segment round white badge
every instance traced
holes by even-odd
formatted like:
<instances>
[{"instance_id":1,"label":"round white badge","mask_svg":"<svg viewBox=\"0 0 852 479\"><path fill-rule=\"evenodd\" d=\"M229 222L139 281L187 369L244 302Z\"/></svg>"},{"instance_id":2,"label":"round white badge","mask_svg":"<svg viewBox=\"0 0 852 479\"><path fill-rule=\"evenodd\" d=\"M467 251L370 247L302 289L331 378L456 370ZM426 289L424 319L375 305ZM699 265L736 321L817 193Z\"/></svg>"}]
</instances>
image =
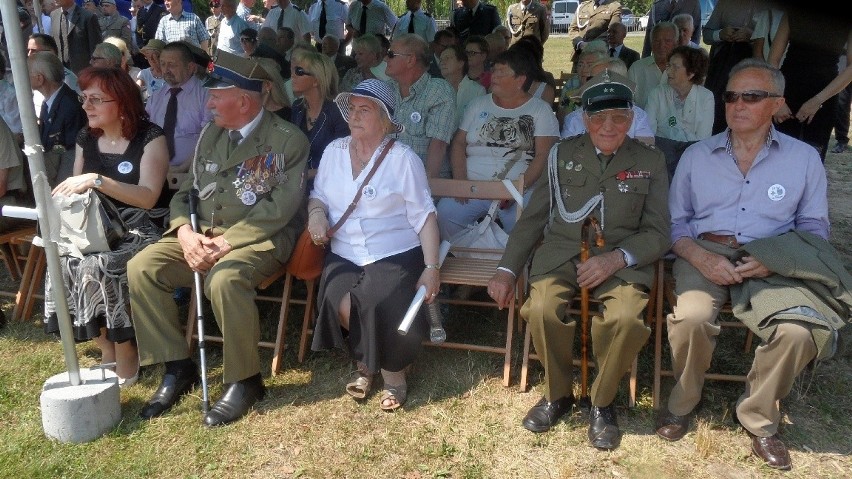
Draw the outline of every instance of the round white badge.
<instances>
[{"instance_id":1,"label":"round white badge","mask_svg":"<svg viewBox=\"0 0 852 479\"><path fill-rule=\"evenodd\" d=\"M420 113L415 111L416 112L412 112L410 116L411 121L415 123L419 123L421 121L422 117Z\"/></svg>"},{"instance_id":2,"label":"round white badge","mask_svg":"<svg viewBox=\"0 0 852 479\"><path fill-rule=\"evenodd\" d=\"M368 185L363 188L362 193L365 199L370 200L374 199L376 196L376 191L374 187L370 185Z\"/></svg>"},{"instance_id":3,"label":"round white badge","mask_svg":"<svg viewBox=\"0 0 852 479\"><path fill-rule=\"evenodd\" d=\"M770 186L767 192L769 199L773 201L779 201L784 198L786 193L786 189L782 185L778 184L774 184Z\"/></svg>"},{"instance_id":4,"label":"round white badge","mask_svg":"<svg viewBox=\"0 0 852 479\"><path fill-rule=\"evenodd\" d=\"M245 191L241 196L241 200L244 205L252 205L256 202L257 198L255 193L252 191Z\"/></svg>"},{"instance_id":5,"label":"round white badge","mask_svg":"<svg viewBox=\"0 0 852 479\"><path fill-rule=\"evenodd\" d=\"M133 169L133 165L128 161L124 161L119 164L117 168L118 172L122 174L126 174L130 173Z\"/></svg>"}]
</instances>

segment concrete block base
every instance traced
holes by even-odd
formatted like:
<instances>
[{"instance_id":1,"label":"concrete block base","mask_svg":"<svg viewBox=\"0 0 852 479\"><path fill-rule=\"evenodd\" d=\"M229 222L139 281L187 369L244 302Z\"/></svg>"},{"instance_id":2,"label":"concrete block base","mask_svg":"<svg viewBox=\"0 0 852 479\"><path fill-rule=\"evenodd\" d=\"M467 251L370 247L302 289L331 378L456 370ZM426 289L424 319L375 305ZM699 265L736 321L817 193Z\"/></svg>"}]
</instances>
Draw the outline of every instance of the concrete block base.
<instances>
[{"instance_id":1,"label":"concrete block base","mask_svg":"<svg viewBox=\"0 0 852 479\"><path fill-rule=\"evenodd\" d=\"M46 435L62 442L80 443L92 441L114 429L121 418L120 397L116 374L108 370L102 372L98 370L80 369L82 384L73 387L69 381L67 371L51 377L45 382L40 398L43 428Z\"/></svg>"}]
</instances>

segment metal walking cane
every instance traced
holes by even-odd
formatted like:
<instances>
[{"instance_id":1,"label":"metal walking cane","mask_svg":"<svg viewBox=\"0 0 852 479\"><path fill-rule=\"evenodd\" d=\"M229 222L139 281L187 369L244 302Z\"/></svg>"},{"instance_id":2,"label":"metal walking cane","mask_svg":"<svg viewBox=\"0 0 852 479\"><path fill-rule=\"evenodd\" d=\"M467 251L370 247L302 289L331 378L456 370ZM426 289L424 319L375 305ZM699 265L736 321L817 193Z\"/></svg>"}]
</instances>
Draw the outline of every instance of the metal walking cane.
<instances>
[{"instance_id":1,"label":"metal walking cane","mask_svg":"<svg viewBox=\"0 0 852 479\"><path fill-rule=\"evenodd\" d=\"M204 326L203 307L203 282L202 273L194 272L195 299L197 323L198 346L200 361L202 388L202 409L205 414L209 411L209 402L207 377ZM189 209L191 226L194 232L200 233L197 210L198 206L198 189L192 188L189 194Z\"/></svg>"},{"instance_id":2,"label":"metal walking cane","mask_svg":"<svg viewBox=\"0 0 852 479\"><path fill-rule=\"evenodd\" d=\"M590 301L589 292L589 288L582 286L581 291L581 396L579 402L580 405L586 405L590 406L591 402L588 393L588 346L589 324L589 305ZM605 242L602 229L599 222L595 216L587 216L584 221L581 230L580 261L585 262L590 258L589 235L589 228L593 226L595 233L595 243L596 247L600 248L604 246Z\"/></svg>"}]
</instances>

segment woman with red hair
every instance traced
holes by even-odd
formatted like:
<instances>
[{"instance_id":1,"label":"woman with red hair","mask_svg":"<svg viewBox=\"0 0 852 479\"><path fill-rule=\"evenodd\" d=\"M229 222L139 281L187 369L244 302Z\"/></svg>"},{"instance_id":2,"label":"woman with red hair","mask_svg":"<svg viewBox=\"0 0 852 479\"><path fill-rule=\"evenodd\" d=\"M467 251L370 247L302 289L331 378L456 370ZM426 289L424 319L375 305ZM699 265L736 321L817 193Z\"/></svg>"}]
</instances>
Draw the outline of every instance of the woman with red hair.
<instances>
[{"instance_id":1,"label":"woman with red hair","mask_svg":"<svg viewBox=\"0 0 852 479\"><path fill-rule=\"evenodd\" d=\"M78 133L73 175L54 188L53 195L83 194L92 188L110 199L118 208L128 229L121 243L110 252L89 254L82 257L62 256L61 262L69 309L72 316L75 339L81 341L93 339L102 352L102 363L114 363L122 388L136 382L139 364L134 331L130 316L126 269L127 262L135 253L161 237L162 230L151 218L162 218L168 211L165 196L169 156L163 130L148 120L138 88L126 73L118 69L90 67L80 73L78 80L82 92L80 99L89 124ZM58 332L53 293L49 279L46 283L45 316L47 332Z\"/></svg>"}]
</instances>

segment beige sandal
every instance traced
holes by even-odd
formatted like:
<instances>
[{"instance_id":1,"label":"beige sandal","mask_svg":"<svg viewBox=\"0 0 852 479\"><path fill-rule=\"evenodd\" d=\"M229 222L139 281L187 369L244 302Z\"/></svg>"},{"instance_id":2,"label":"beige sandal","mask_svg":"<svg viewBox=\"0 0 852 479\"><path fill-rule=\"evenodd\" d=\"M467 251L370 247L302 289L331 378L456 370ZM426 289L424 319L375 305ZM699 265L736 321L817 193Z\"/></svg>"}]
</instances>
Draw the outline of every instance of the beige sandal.
<instances>
[{"instance_id":1,"label":"beige sandal","mask_svg":"<svg viewBox=\"0 0 852 479\"><path fill-rule=\"evenodd\" d=\"M371 391L374 375L368 372L365 365L359 363L356 365L357 370L352 373L351 378L352 379L346 386L346 392L352 397L356 399L364 399L369 393Z\"/></svg>"},{"instance_id":2,"label":"beige sandal","mask_svg":"<svg viewBox=\"0 0 852 479\"><path fill-rule=\"evenodd\" d=\"M393 411L403 406L407 398L407 388L406 383L398 386L392 386L386 385L380 398L380 408L384 411ZM387 400L390 404L385 404Z\"/></svg>"}]
</instances>

